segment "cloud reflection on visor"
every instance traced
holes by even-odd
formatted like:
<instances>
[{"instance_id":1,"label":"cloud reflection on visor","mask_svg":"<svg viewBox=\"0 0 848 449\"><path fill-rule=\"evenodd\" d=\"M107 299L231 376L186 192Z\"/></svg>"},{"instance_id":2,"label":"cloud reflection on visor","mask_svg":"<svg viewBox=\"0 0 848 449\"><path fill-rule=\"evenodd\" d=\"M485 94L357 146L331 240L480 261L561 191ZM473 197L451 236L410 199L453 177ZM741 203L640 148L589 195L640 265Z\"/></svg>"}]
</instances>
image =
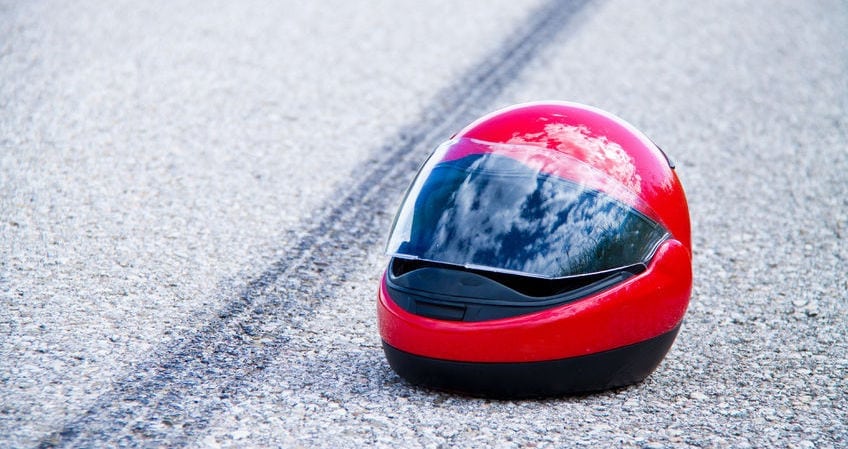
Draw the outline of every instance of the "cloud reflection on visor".
<instances>
[{"instance_id":1,"label":"cloud reflection on visor","mask_svg":"<svg viewBox=\"0 0 848 449\"><path fill-rule=\"evenodd\" d=\"M559 278L607 271L647 261L667 233L662 227L634 209L602 192L531 167L498 150L497 144L490 144L481 152L469 152L467 148L460 149L459 157L448 148L442 148L425 164L408 192L394 225L386 251L395 256L549 278ZM467 147L470 143L459 141Z\"/></svg>"}]
</instances>

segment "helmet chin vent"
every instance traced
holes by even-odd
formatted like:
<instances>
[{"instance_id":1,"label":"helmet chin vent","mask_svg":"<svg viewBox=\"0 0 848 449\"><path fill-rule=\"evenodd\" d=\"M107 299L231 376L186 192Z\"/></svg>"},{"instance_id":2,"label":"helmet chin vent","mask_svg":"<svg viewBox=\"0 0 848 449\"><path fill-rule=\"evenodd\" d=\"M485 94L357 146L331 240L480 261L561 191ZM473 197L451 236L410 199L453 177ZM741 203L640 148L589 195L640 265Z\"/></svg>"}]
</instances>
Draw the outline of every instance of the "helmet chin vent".
<instances>
[{"instance_id":1,"label":"helmet chin vent","mask_svg":"<svg viewBox=\"0 0 848 449\"><path fill-rule=\"evenodd\" d=\"M486 278L529 298L543 299L548 297L555 296L582 289L605 279L615 276L620 277L623 273L625 278L639 274L647 269L644 264L637 264L625 267L615 271L555 279L551 279L482 270L471 269L463 267L426 261L397 258L392 259L390 266L390 273L393 278L398 278L413 271L424 268L439 268L468 273Z\"/></svg>"},{"instance_id":2,"label":"helmet chin vent","mask_svg":"<svg viewBox=\"0 0 848 449\"><path fill-rule=\"evenodd\" d=\"M644 270L644 265L628 267L616 271L562 279L548 279L470 269L431 262L394 258L386 279L386 284L392 299L403 309L414 314L431 318L455 321L480 321L512 317L545 310L610 288Z\"/></svg>"}]
</instances>

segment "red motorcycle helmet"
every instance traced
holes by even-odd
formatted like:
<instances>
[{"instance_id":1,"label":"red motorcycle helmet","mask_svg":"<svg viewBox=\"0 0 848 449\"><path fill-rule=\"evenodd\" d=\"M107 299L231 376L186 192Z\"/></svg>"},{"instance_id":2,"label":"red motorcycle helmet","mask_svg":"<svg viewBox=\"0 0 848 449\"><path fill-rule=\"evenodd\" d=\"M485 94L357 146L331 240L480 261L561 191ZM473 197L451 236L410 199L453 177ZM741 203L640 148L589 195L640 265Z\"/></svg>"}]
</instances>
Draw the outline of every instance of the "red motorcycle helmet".
<instances>
[{"instance_id":1,"label":"red motorcycle helmet","mask_svg":"<svg viewBox=\"0 0 848 449\"><path fill-rule=\"evenodd\" d=\"M668 158L650 139L620 118L590 106L564 102L541 102L516 105L480 118L438 147L424 164L408 190L392 226L386 250L391 257L378 292L378 322L384 350L390 366L410 383L475 395L501 397L549 396L602 390L640 382L658 366L675 339L688 304L692 287L690 225L685 194Z\"/></svg>"}]
</instances>

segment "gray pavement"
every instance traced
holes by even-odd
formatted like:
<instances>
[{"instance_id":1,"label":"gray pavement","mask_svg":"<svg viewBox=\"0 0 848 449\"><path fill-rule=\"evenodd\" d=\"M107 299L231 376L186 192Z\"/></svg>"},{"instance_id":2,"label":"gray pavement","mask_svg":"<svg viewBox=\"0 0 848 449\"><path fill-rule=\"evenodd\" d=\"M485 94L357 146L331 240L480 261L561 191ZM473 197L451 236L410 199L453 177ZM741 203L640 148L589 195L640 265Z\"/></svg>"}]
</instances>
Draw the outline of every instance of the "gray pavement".
<instances>
[{"instance_id":1,"label":"gray pavement","mask_svg":"<svg viewBox=\"0 0 848 449\"><path fill-rule=\"evenodd\" d=\"M12 4L0 8L0 330L0 447L60 446L325 447L845 447L848 440L848 269L848 6L839 2L727 2L708 3L607 1L564 14L559 34L535 35L526 28L550 14L532 2L380 2L301 5L149 3ZM638 386L589 396L535 401L489 401L417 389L396 378L383 359L375 326L374 295L382 264L381 243L401 191L431 146L474 115L509 103L546 98L582 101L613 111L647 132L674 158L689 198L693 223L695 290L681 335L658 371Z\"/></svg>"}]
</instances>

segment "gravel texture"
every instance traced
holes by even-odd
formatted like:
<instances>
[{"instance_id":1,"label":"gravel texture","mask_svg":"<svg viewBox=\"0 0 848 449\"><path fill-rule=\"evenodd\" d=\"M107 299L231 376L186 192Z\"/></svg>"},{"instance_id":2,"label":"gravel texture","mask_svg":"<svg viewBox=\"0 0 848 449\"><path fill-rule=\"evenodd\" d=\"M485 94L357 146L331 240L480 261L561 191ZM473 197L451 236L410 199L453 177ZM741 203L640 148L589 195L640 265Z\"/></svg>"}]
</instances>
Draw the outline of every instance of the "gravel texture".
<instances>
[{"instance_id":1,"label":"gravel texture","mask_svg":"<svg viewBox=\"0 0 848 449\"><path fill-rule=\"evenodd\" d=\"M17 4L0 9L0 80L0 383L0 447L65 444L80 446L315 447L845 447L848 440L848 119L848 6L839 2L726 2L608 1L568 14L569 22L533 59L502 74L473 70L494 56L521 57L499 45L525 27L536 3L501 2L496 8L469 3L319 5L291 7L235 4L91 5ZM374 294L384 262L380 247L398 197L434 138L465 117L511 103L545 98L581 101L610 110L644 130L671 155L688 194L693 222L695 290L681 334L661 367L641 385L588 396L528 401L495 401L470 398L410 387L391 372L380 350L374 314ZM410 151L394 163L379 153L394 145ZM452 120L433 118L452 106L462 106L463 112ZM493 86L467 90L476 75ZM374 189L362 188L365 175L376 177ZM472 98L450 101L451 92Z\"/></svg>"},{"instance_id":2,"label":"gravel texture","mask_svg":"<svg viewBox=\"0 0 848 449\"><path fill-rule=\"evenodd\" d=\"M11 3L0 10L0 194L0 447L31 446L85 412L103 394L171 343L188 339L253 279L298 241L297 228L343 188L338 185L356 177L355 168L373 154L386 138L417 118L434 93L479 61L536 2L500 2L496 7L482 8L481 2L408 4L373 2L270 6L260 2L139 2Z\"/></svg>"}]
</instances>

